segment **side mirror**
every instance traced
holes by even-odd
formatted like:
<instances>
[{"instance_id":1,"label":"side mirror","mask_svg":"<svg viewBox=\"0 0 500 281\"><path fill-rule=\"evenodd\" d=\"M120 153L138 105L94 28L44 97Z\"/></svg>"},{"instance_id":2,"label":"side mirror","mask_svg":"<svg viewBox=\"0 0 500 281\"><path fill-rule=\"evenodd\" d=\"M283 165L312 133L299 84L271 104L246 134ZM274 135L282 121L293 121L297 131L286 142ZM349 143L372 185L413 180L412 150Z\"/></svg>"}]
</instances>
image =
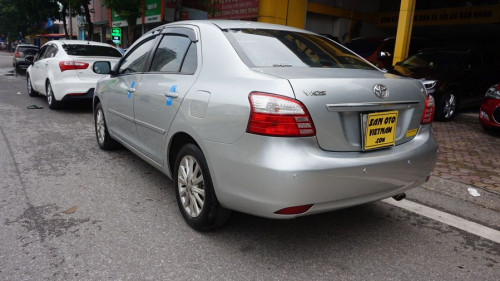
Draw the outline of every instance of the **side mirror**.
<instances>
[{"instance_id":1,"label":"side mirror","mask_svg":"<svg viewBox=\"0 0 500 281\"><path fill-rule=\"evenodd\" d=\"M95 73L100 74L111 74L111 65L109 61L99 61L95 62L92 68Z\"/></svg>"},{"instance_id":2,"label":"side mirror","mask_svg":"<svg viewBox=\"0 0 500 281\"><path fill-rule=\"evenodd\" d=\"M34 60L34 56L26 56L25 59L25 61L29 63L31 65L33 64Z\"/></svg>"},{"instance_id":3,"label":"side mirror","mask_svg":"<svg viewBox=\"0 0 500 281\"><path fill-rule=\"evenodd\" d=\"M379 58L391 57L392 56L391 53L382 51L379 53Z\"/></svg>"}]
</instances>

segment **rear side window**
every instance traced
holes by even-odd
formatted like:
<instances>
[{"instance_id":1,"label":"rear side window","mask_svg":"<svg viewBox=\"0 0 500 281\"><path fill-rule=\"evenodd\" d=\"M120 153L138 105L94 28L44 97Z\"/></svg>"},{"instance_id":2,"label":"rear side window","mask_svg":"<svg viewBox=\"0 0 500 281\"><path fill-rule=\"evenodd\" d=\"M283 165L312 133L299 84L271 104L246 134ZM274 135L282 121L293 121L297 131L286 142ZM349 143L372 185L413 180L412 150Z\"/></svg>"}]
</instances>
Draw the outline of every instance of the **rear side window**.
<instances>
[{"instance_id":1,"label":"rear side window","mask_svg":"<svg viewBox=\"0 0 500 281\"><path fill-rule=\"evenodd\" d=\"M320 36L312 34L277 30L251 29L232 29L224 32L245 63L251 67L303 67L336 68L365 69L375 70L376 69L343 47L332 42Z\"/></svg>"},{"instance_id":2,"label":"rear side window","mask_svg":"<svg viewBox=\"0 0 500 281\"><path fill-rule=\"evenodd\" d=\"M187 37L183 36L169 35L165 35L162 39L154 55L151 66L151 72L165 72L176 73L180 72L182 64L186 56L186 54L191 44L191 40Z\"/></svg>"},{"instance_id":3,"label":"rear side window","mask_svg":"<svg viewBox=\"0 0 500 281\"><path fill-rule=\"evenodd\" d=\"M69 55L78 56L97 56L118 57L122 57L121 53L116 49L110 46L97 46L93 45L71 44L63 44L63 48L65 52Z\"/></svg>"}]
</instances>

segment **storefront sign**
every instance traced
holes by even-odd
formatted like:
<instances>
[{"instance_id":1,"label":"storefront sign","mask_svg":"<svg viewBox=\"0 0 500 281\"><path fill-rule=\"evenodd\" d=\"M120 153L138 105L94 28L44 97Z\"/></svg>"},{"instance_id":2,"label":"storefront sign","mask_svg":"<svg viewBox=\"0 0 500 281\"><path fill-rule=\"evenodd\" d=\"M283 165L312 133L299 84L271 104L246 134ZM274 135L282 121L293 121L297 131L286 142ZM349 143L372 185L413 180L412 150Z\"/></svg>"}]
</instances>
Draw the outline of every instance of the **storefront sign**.
<instances>
[{"instance_id":1,"label":"storefront sign","mask_svg":"<svg viewBox=\"0 0 500 281\"><path fill-rule=\"evenodd\" d=\"M147 23L151 23L160 22L161 20L161 1L163 0L144 0L144 18L145 16L144 22Z\"/></svg>"},{"instance_id":2,"label":"storefront sign","mask_svg":"<svg viewBox=\"0 0 500 281\"><path fill-rule=\"evenodd\" d=\"M440 9L415 11L413 25L418 26L447 25L475 24L500 23L500 5L496 5L494 6L485 6L465 7ZM398 25L399 13L384 13L379 16L379 20L377 26L382 27L394 27Z\"/></svg>"},{"instance_id":3,"label":"storefront sign","mask_svg":"<svg viewBox=\"0 0 500 281\"><path fill-rule=\"evenodd\" d=\"M212 4L207 4L211 6L210 7L205 4L199 3L202 1L192 0L183 0L185 6L206 11L208 11L208 17L218 19L252 19L258 17L258 6L259 0L241 0L221 1L217 1ZM213 11L212 14L209 10Z\"/></svg>"}]
</instances>

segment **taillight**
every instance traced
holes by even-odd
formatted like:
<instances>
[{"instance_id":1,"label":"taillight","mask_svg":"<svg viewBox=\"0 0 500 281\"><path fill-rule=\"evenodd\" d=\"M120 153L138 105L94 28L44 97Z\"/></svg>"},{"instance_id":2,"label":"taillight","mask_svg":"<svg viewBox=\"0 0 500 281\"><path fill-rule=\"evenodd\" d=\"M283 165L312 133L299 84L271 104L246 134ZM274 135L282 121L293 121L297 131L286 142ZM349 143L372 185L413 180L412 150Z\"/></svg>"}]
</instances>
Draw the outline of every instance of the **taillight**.
<instances>
[{"instance_id":1,"label":"taillight","mask_svg":"<svg viewBox=\"0 0 500 281\"><path fill-rule=\"evenodd\" d=\"M20 53L18 50L15 54L16 59L17 58L20 58Z\"/></svg>"},{"instance_id":2,"label":"taillight","mask_svg":"<svg viewBox=\"0 0 500 281\"><path fill-rule=\"evenodd\" d=\"M432 95L428 94L427 97L425 104L425 106L421 121L421 124L427 124L432 123L434 115L435 107L435 103L434 99Z\"/></svg>"},{"instance_id":3,"label":"taillight","mask_svg":"<svg viewBox=\"0 0 500 281\"><path fill-rule=\"evenodd\" d=\"M66 61L62 61L58 63L60 64L59 65L61 72L68 70L87 69L89 65L89 64L84 62Z\"/></svg>"},{"instance_id":4,"label":"taillight","mask_svg":"<svg viewBox=\"0 0 500 281\"><path fill-rule=\"evenodd\" d=\"M249 96L251 110L247 130L248 133L271 136L295 137L310 136L315 136L315 129L312 120L305 106L300 102L294 99L272 94L257 92L252 92Z\"/></svg>"}]
</instances>

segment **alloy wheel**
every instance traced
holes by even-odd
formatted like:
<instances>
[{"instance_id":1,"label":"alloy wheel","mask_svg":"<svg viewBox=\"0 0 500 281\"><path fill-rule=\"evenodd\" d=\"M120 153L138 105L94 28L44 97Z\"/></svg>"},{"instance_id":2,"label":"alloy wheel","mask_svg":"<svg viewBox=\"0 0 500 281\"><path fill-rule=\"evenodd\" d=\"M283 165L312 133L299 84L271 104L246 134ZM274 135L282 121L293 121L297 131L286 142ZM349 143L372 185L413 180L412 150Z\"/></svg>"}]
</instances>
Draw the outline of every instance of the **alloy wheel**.
<instances>
[{"instance_id":1,"label":"alloy wheel","mask_svg":"<svg viewBox=\"0 0 500 281\"><path fill-rule=\"evenodd\" d=\"M97 134L98 140L101 145L104 144L105 138L105 126L104 115L102 109L99 108L97 111L96 116L96 120Z\"/></svg>"},{"instance_id":2,"label":"alloy wheel","mask_svg":"<svg viewBox=\"0 0 500 281\"><path fill-rule=\"evenodd\" d=\"M456 106L456 98L454 94L452 93L448 93L444 101L445 103L443 109L443 116L446 118L444 119L449 119L455 114Z\"/></svg>"},{"instance_id":3,"label":"alloy wheel","mask_svg":"<svg viewBox=\"0 0 500 281\"><path fill-rule=\"evenodd\" d=\"M182 205L188 215L193 218L199 216L203 208L205 200L205 191L204 180L200 165L192 155L187 155L182 158L178 171L178 190Z\"/></svg>"},{"instance_id":4,"label":"alloy wheel","mask_svg":"<svg viewBox=\"0 0 500 281\"><path fill-rule=\"evenodd\" d=\"M52 89L50 84L48 84L47 87L47 101L49 105L52 105L53 100L52 99Z\"/></svg>"}]
</instances>

